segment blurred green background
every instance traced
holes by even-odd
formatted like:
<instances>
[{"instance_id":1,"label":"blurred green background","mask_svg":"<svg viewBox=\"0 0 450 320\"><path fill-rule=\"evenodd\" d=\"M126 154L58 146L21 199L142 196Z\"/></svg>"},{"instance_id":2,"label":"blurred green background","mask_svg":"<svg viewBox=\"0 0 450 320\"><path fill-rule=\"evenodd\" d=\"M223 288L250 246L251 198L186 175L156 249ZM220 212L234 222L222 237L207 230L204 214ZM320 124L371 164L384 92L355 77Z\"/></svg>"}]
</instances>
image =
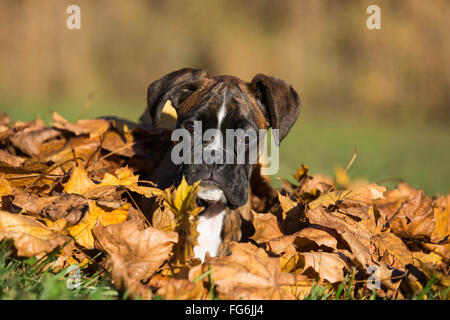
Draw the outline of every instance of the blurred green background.
<instances>
[{"instance_id":1,"label":"blurred green background","mask_svg":"<svg viewBox=\"0 0 450 320\"><path fill-rule=\"evenodd\" d=\"M114 115L136 120L145 108L146 89L151 82L171 71L188 66L207 69L212 74L232 74L249 81L256 73L264 73L284 79L296 88L303 102L303 109L297 124L281 146L281 165L279 176L289 179L302 162L307 164L313 173L333 174L335 166L345 167L352 157L355 147L359 147L359 155L349 171L351 178L363 177L371 181L402 179L432 195L450 192L450 35L450 3L446 0L335 1L331 0L245 0L128 1L108 0L87 1L82 0L0 1L0 110L9 114L13 120L29 120L39 115L48 122L52 111L57 111L70 120L105 115ZM81 30L67 30L66 25L66 7L75 3L81 7ZM381 7L381 30L370 30L366 28L367 6L376 3Z\"/></svg>"}]
</instances>

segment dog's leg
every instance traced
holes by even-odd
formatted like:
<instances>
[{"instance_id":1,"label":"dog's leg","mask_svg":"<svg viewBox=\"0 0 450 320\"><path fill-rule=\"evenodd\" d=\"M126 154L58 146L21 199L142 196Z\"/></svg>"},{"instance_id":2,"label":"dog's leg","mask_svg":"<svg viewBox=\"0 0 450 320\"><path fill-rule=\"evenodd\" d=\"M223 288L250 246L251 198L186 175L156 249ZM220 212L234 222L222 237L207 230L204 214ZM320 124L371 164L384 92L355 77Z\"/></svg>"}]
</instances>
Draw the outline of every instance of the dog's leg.
<instances>
[{"instance_id":1,"label":"dog's leg","mask_svg":"<svg viewBox=\"0 0 450 320\"><path fill-rule=\"evenodd\" d=\"M196 258L200 258L203 263L207 251L212 258L217 255L222 241L221 234L223 223L224 218L226 213L226 209L224 207L220 212L213 214L208 214L208 212L200 216L197 228L197 232L200 232L197 239L198 245L194 247L194 253Z\"/></svg>"}]
</instances>

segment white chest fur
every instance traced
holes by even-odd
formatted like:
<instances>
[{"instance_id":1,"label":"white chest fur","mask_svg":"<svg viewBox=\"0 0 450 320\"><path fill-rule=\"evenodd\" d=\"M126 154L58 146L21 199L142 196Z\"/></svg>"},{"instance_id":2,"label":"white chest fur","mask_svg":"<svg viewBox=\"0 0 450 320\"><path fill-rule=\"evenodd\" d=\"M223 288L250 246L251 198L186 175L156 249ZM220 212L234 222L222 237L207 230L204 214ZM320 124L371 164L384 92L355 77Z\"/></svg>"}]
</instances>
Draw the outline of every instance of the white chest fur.
<instances>
[{"instance_id":1,"label":"white chest fur","mask_svg":"<svg viewBox=\"0 0 450 320\"><path fill-rule=\"evenodd\" d=\"M226 212L226 210L222 210L221 212L211 217L205 216L200 216L197 228L197 232L199 232L198 239L198 245L194 247L194 253L196 258L200 258L203 263L205 256L207 251L211 257L217 256L219 248L222 241L221 237L221 233L223 224L223 220Z\"/></svg>"}]
</instances>

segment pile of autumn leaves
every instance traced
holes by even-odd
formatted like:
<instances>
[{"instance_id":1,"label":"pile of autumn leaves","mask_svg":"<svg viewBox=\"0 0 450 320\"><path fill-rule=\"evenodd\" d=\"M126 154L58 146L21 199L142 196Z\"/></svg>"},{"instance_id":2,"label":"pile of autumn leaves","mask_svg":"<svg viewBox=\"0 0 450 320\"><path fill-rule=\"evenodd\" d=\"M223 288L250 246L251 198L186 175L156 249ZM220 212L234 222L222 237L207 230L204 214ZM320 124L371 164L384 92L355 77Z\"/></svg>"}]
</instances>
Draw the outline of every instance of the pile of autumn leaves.
<instances>
[{"instance_id":1,"label":"pile of autumn leaves","mask_svg":"<svg viewBox=\"0 0 450 320\"><path fill-rule=\"evenodd\" d=\"M134 297L149 298L155 295L168 299L301 299L309 294L313 285L327 285L334 290L347 278L352 278L351 289L355 298L369 297L375 289L378 296L395 299L410 298L418 294L431 279L435 288L444 290L449 284L448 270L450 255L449 232L450 195L432 198L402 182L393 191L375 184L351 185L336 191L336 182L327 177L309 175L307 167L302 165L295 176L296 185L281 179L283 187L279 190L272 189L251 198L252 206L246 241L225 243L228 254L201 262L193 257L193 248L196 244L197 215L203 210L195 201L198 184L189 187L184 180L179 187L161 190L137 174L155 170L167 149L170 132L113 118L89 119L71 123L55 113L50 127L45 126L41 120L11 123L5 113L0 116L0 241L12 237L18 256L40 258L57 251L57 257L50 267L55 272L76 263L87 272L101 270L116 288L126 291Z\"/></svg>"}]
</instances>

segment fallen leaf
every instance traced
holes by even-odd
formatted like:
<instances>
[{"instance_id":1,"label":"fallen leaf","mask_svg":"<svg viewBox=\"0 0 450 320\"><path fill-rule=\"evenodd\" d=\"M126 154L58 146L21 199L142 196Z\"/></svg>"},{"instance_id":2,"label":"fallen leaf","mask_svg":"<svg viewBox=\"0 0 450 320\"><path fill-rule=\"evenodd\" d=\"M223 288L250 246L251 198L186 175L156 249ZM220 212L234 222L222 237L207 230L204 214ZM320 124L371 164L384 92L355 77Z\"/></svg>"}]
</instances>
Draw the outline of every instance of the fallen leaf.
<instances>
[{"instance_id":1,"label":"fallen leaf","mask_svg":"<svg viewBox=\"0 0 450 320\"><path fill-rule=\"evenodd\" d=\"M21 191L15 191L13 204L28 213L42 216L43 218L47 218L53 221L63 218L70 225L74 225L79 222L89 207L89 200L81 196L74 194L67 194L63 193L56 196L44 197L40 197L33 193L28 193Z\"/></svg>"},{"instance_id":2,"label":"fallen leaf","mask_svg":"<svg viewBox=\"0 0 450 320\"><path fill-rule=\"evenodd\" d=\"M380 257L384 257L386 263L391 267L399 268L403 268L407 265L413 263L413 257L411 253L401 239L394 234L390 232L383 232L380 234L375 236L370 240L373 242L377 249Z\"/></svg>"},{"instance_id":3,"label":"fallen leaf","mask_svg":"<svg viewBox=\"0 0 450 320\"><path fill-rule=\"evenodd\" d=\"M438 198L433 201L433 209L435 224L431 237L431 242L438 243L446 239L448 240L450 235L450 195L442 196Z\"/></svg>"},{"instance_id":4,"label":"fallen leaf","mask_svg":"<svg viewBox=\"0 0 450 320\"><path fill-rule=\"evenodd\" d=\"M5 175L4 174L0 174L0 204L1 202L1 197L7 195L9 195L13 193L13 188L8 180L5 179Z\"/></svg>"},{"instance_id":5,"label":"fallen leaf","mask_svg":"<svg viewBox=\"0 0 450 320\"><path fill-rule=\"evenodd\" d=\"M307 212L310 223L337 230L337 232L347 244L349 248L363 269L364 269L372 263L371 256L375 249L370 241L374 234L363 225L344 215L339 215L332 212L328 212L322 207L318 207Z\"/></svg>"},{"instance_id":6,"label":"fallen leaf","mask_svg":"<svg viewBox=\"0 0 450 320\"><path fill-rule=\"evenodd\" d=\"M278 223L276 216L270 213L254 213L253 226L254 224L255 231L254 235L250 238L260 244L269 241L269 240L283 236L283 234L280 229Z\"/></svg>"},{"instance_id":7,"label":"fallen leaf","mask_svg":"<svg viewBox=\"0 0 450 320\"><path fill-rule=\"evenodd\" d=\"M208 297L208 293L206 289L203 285L203 281L200 279L203 273L201 264L199 264L190 269L188 275L187 279L181 278L161 276L158 275L152 278L151 283L152 285L157 287L156 295L168 300L196 300L205 299Z\"/></svg>"},{"instance_id":8,"label":"fallen leaf","mask_svg":"<svg viewBox=\"0 0 450 320\"><path fill-rule=\"evenodd\" d=\"M314 209L320 206L327 207L335 205L339 205L345 201L350 201L355 206L359 205L359 206L372 204L374 199L375 200L382 198L386 188L375 184L371 184L350 190L336 191L327 193L322 195L318 198L308 204L308 209Z\"/></svg>"},{"instance_id":9,"label":"fallen leaf","mask_svg":"<svg viewBox=\"0 0 450 320\"><path fill-rule=\"evenodd\" d=\"M170 256L173 246L178 240L178 234L174 232L167 232L150 227L143 229L140 225L133 221L128 221L118 224L110 225L105 227L98 223L92 231L95 238L95 247L106 252L109 255L112 266L112 276L116 287L128 289L133 294L137 293L142 295L143 290L141 280L145 280L151 276Z\"/></svg>"},{"instance_id":10,"label":"fallen leaf","mask_svg":"<svg viewBox=\"0 0 450 320\"><path fill-rule=\"evenodd\" d=\"M138 175L134 175L132 171L127 167L123 168L120 168L115 171L115 176L106 172L103 179L99 185L99 187L106 186L117 186L124 187L129 190L143 195L148 198L156 196L163 196L165 195L164 191L154 187L147 187L138 185L139 177Z\"/></svg>"},{"instance_id":11,"label":"fallen leaf","mask_svg":"<svg viewBox=\"0 0 450 320\"><path fill-rule=\"evenodd\" d=\"M0 150L0 165L7 165L10 167L18 168L24 161L24 159L20 157L12 155L6 151L2 150Z\"/></svg>"},{"instance_id":12,"label":"fallen leaf","mask_svg":"<svg viewBox=\"0 0 450 320\"><path fill-rule=\"evenodd\" d=\"M291 235L282 236L277 238L274 238L268 241L270 251L276 254L280 254L285 252L289 250L290 252L297 250L304 251L312 249L314 243L316 248L322 246L337 250L337 240L330 233L320 229L312 227L307 227ZM295 250L290 249L291 245Z\"/></svg>"},{"instance_id":13,"label":"fallen leaf","mask_svg":"<svg viewBox=\"0 0 450 320\"><path fill-rule=\"evenodd\" d=\"M414 197L410 198L401 204L400 208L388 217L389 224L393 232L400 236L415 238L430 238L435 226L435 222L432 204L432 200L424 194L422 190L419 190Z\"/></svg>"},{"instance_id":14,"label":"fallen leaf","mask_svg":"<svg viewBox=\"0 0 450 320\"><path fill-rule=\"evenodd\" d=\"M18 255L27 257L40 256L53 250L57 247L64 245L64 244L71 239L48 228L31 217L10 213L0 210L0 241L4 239L10 238L14 239L14 244L17 249Z\"/></svg>"},{"instance_id":15,"label":"fallen leaf","mask_svg":"<svg viewBox=\"0 0 450 320\"><path fill-rule=\"evenodd\" d=\"M328 281L331 283L341 282L344 281L344 271L348 271L349 269L346 263L339 255L335 253L319 252L305 252L303 253L299 253L299 261L298 266L303 269L303 273L308 272L308 268L311 268L319 277L319 279L323 279Z\"/></svg>"},{"instance_id":16,"label":"fallen leaf","mask_svg":"<svg viewBox=\"0 0 450 320\"><path fill-rule=\"evenodd\" d=\"M211 268L211 276L220 299L294 299L295 297L289 287L296 285L301 285L300 281L306 280L306 277L298 276L281 271L279 258L270 258L264 250L249 243L238 243L234 242L230 244L231 255L223 257L216 257L210 260Z\"/></svg>"},{"instance_id":17,"label":"fallen leaf","mask_svg":"<svg viewBox=\"0 0 450 320\"><path fill-rule=\"evenodd\" d=\"M75 123L71 123L55 112L54 111L53 116L54 121L51 125L56 128L72 132L76 135L89 134L91 138L94 137L100 136L106 132L109 129L110 125L109 121L104 119L85 119L79 120Z\"/></svg>"},{"instance_id":18,"label":"fallen leaf","mask_svg":"<svg viewBox=\"0 0 450 320\"><path fill-rule=\"evenodd\" d=\"M197 240L198 234L197 230L198 220L198 214L205 209L202 207L198 207L195 200L199 188L200 180L191 185L188 185L184 177L176 190L166 189L163 197L164 201L164 204L168 206L175 216L176 224L175 230L179 235L179 241L175 248L175 256L178 261L183 264L193 258L194 254L193 248L197 245Z\"/></svg>"},{"instance_id":19,"label":"fallen leaf","mask_svg":"<svg viewBox=\"0 0 450 320\"><path fill-rule=\"evenodd\" d=\"M131 132L120 133L115 131L107 131L104 135L102 142L102 148L109 151L122 156L131 157L135 155L134 146L134 140L133 136Z\"/></svg>"},{"instance_id":20,"label":"fallen leaf","mask_svg":"<svg viewBox=\"0 0 450 320\"><path fill-rule=\"evenodd\" d=\"M160 206L159 208L157 208L153 214L152 219L152 226L158 229L166 231L174 231L176 227L176 221L174 213L168 208L166 207L165 206L162 210Z\"/></svg>"},{"instance_id":21,"label":"fallen leaf","mask_svg":"<svg viewBox=\"0 0 450 320\"><path fill-rule=\"evenodd\" d=\"M92 230L99 220L101 225L106 226L113 224L117 224L123 222L127 219L128 213L128 209L132 206L128 203L118 209L109 212L104 210L96 205L95 202L90 202L89 207L89 211L79 223L72 227L68 229L69 233L73 236L76 242L81 245L88 249L94 249L94 239L92 234Z\"/></svg>"},{"instance_id":22,"label":"fallen leaf","mask_svg":"<svg viewBox=\"0 0 450 320\"><path fill-rule=\"evenodd\" d=\"M60 131L44 127L43 123L37 123L36 125L25 129L17 133L9 138L12 144L23 152L29 156L35 156L39 154L41 146L45 141L60 135Z\"/></svg>"},{"instance_id":23,"label":"fallen leaf","mask_svg":"<svg viewBox=\"0 0 450 320\"><path fill-rule=\"evenodd\" d=\"M64 186L64 192L71 194L82 194L80 195L86 194L93 189L98 186L89 178L86 170L80 167L74 167L69 179Z\"/></svg>"}]
</instances>

